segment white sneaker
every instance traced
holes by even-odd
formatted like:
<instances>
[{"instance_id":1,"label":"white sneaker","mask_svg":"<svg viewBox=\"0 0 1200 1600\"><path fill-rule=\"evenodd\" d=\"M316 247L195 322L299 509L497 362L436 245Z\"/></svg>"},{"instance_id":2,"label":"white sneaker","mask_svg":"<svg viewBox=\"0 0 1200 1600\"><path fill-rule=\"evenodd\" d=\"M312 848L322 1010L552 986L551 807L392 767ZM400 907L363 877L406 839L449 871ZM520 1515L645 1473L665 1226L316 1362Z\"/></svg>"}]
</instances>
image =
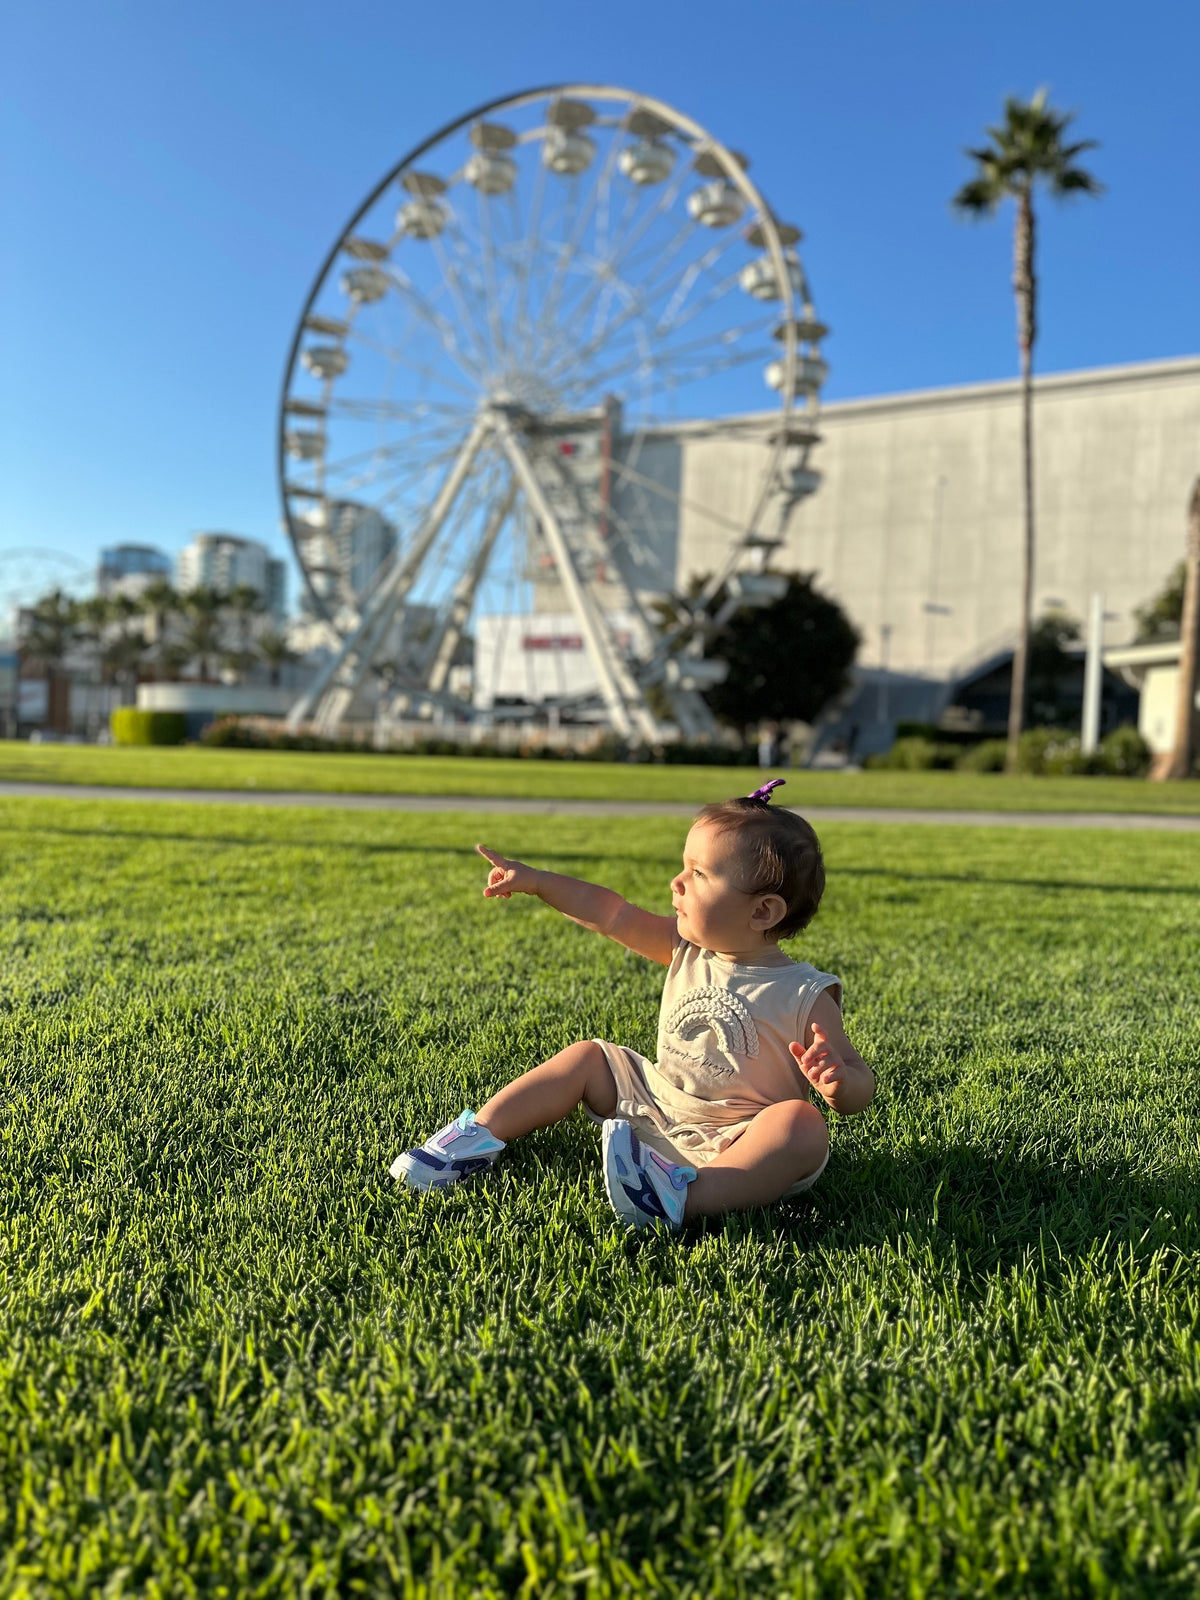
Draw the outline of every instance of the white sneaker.
<instances>
[{"instance_id":1,"label":"white sneaker","mask_svg":"<svg viewBox=\"0 0 1200 1600\"><path fill-rule=\"evenodd\" d=\"M403 1153L393 1162L389 1172L397 1181L420 1190L449 1187L465 1178L473 1176L489 1168L506 1145L477 1123L473 1111L466 1108L456 1120L437 1132L421 1146Z\"/></svg>"},{"instance_id":2,"label":"white sneaker","mask_svg":"<svg viewBox=\"0 0 1200 1600\"><path fill-rule=\"evenodd\" d=\"M696 1176L695 1169L673 1163L639 1141L629 1122L618 1118L604 1121L602 1137L604 1182L609 1199L618 1217L636 1230L664 1220L675 1231L682 1226L687 1186Z\"/></svg>"}]
</instances>

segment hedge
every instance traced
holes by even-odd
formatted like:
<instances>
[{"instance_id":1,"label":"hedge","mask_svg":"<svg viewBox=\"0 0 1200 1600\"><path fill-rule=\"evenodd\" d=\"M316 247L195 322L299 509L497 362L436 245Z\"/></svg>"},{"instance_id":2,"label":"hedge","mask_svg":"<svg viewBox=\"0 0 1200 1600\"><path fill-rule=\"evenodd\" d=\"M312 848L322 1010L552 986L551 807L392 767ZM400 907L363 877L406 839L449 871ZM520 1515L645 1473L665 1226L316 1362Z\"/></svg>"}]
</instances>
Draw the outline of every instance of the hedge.
<instances>
[{"instance_id":1,"label":"hedge","mask_svg":"<svg viewBox=\"0 0 1200 1600\"><path fill-rule=\"evenodd\" d=\"M110 730L115 743L122 745L179 745L185 740L186 720L184 714L177 712L139 710L135 708L126 707L114 710L110 716Z\"/></svg>"}]
</instances>

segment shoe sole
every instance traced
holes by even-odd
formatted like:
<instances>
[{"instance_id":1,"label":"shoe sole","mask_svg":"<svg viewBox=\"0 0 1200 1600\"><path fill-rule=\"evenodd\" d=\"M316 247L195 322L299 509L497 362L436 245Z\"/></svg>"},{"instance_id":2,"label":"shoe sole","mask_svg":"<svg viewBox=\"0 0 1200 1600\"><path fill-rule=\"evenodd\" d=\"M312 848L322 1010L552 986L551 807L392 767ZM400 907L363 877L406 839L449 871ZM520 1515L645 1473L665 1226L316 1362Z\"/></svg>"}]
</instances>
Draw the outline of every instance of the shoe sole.
<instances>
[{"instance_id":1,"label":"shoe sole","mask_svg":"<svg viewBox=\"0 0 1200 1600\"><path fill-rule=\"evenodd\" d=\"M395 1159L390 1169L390 1174L396 1181L423 1192L432 1189L453 1187L460 1179L456 1173L440 1173L422 1163L416 1161L407 1153L403 1153Z\"/></svg>"},{"instance_id":2,"label":"shoe sole","mask_svg":"<svg viewBox=\"0 0 1200 1600\"><path fill-rule=\"evenodd\" d=\"M482 1159L469 1171L438 1170L416 1159L413 1154L406 1152L396 1158L389 1170L394 1179L423 1192L435 1189L446 1189L475 1179L490 1169L493 1163Z\"/></svg>"},{"instance_id":3,"label":"shoe sole","mask_svg":"<svg viewBox=\"0 0 1200 1600\"><path fill-rule=\"evenodd\" d=\"M629 1199L620 1181L624 1177L635 1183L639 1180L633 1153L634 1134L628 1123L623 1121L605 1121L602 1132L603 1174L606 1192L614 1211L620 1220L636 1230L641 1230L656 1219L646 1217Z\"/></svg>"}]
</instances>

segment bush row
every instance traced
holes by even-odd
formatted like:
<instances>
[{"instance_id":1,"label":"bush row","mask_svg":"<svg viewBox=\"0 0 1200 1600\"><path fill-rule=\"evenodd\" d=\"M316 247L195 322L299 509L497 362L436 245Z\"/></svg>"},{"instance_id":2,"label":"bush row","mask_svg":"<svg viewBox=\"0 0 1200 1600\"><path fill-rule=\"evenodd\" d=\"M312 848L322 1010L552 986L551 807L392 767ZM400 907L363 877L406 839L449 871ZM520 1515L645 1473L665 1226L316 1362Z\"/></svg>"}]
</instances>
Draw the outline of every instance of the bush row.
<instances>
[{"instance_id":1,"label":"bush row","mask_svg":"<svg viewBox=\"0 0 1200 1600\"><path fill-rule=\"evenodd\" d=\"M1142 776L1150 769L1151 751L1136 728L1126 725L1111 731L1093 754L1084 755L1078 735L1066 729L1036 728L1025 731L1018 743L1017 770L1026 775L1091 775ZM965 749L960 745L914 735L898 738L887 753L868 758L868 767L903 771L952 770L971 772L1001 772L1005 769L1007 746L1003 739L986 740Z\"/></svg>"},{"instance_id":2,"label":"bush row","mask_svg":"<svg viewBox=\"0 0 1200 1600\"><path fill-rule=\"evenodd\" d=\"M512 746L486 740L469 743L433 737L418 739L400 749L387 747L381 753L561 761L611 762L616 761L655 762L674 764L729 766L756 765L756 752L749 747L734 749L725 746L672 744L653 750L631 746L615 735L602 734L584 750L559 747L540 742ZM200 737L203 744L223 748L376 753L376 746L364 739L330 739L312 734L290 734L272 726L227 716L211 724Z\"/></svg>"},{"instance_id":3,"label":"bush row","mask_svg":"<svg viewBox=\"0 0 1200 1600\"><path fill-rule=\"evenodd\" d=\"M120 745L177 745L183 743L186 732L186 720L183 713L139 710L131 707L114 709L110 715L110 730L113 740Z\"/></svg>"}]
</instances>

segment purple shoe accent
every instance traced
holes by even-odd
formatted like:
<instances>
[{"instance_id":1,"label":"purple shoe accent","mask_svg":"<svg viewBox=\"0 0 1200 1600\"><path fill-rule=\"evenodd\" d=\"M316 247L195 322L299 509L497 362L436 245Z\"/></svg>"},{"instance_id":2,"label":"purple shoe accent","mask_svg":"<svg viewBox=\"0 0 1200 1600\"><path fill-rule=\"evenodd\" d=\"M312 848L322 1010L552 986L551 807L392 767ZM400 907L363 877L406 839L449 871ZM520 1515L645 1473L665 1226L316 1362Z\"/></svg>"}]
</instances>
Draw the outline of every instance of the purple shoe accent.
<instances>
[{"instance_id":1,"label":"purple shoe accent","mask_svg":"<svg viewBox=\"0 0 1200 1600\"><path fill-rule=\"evenodd\" d=\"M768 804L773 790L786 784L786 780L776 779L768 782L751 793L747 798L763 803Z\"/></svg>"}]
</instances>

